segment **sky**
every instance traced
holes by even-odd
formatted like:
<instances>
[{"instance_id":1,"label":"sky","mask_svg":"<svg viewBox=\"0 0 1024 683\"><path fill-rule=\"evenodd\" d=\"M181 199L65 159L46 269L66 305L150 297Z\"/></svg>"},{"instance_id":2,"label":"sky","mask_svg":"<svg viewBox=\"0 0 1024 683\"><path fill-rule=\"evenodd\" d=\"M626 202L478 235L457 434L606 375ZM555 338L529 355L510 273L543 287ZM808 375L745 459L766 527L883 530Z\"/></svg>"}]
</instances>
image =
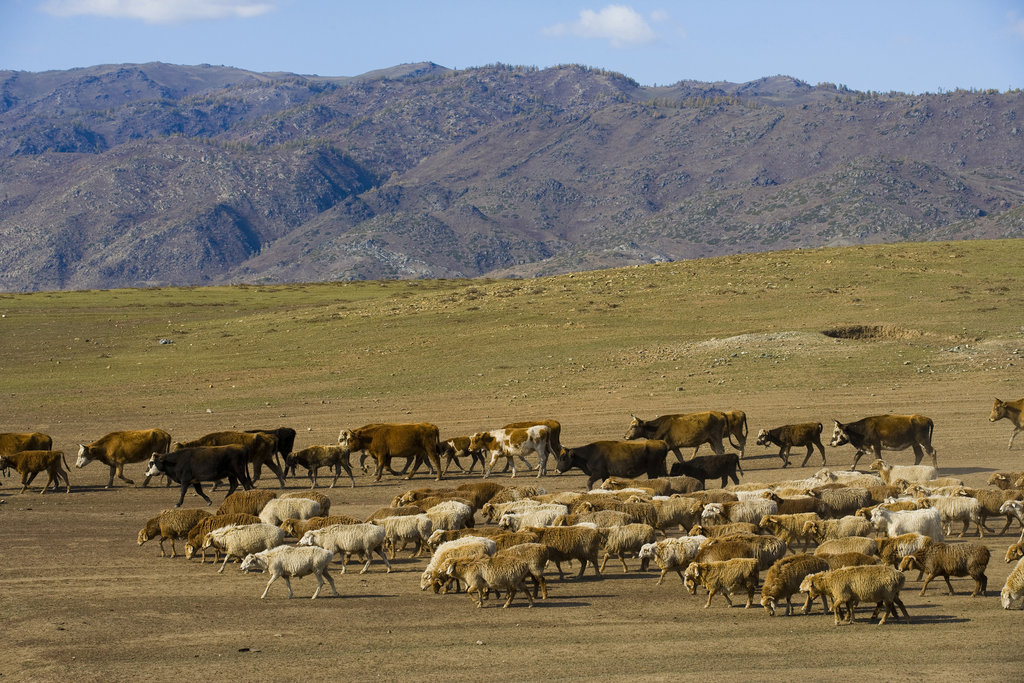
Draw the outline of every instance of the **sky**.
<instances>
[{"instance_id":1,"label":"sky","mask_svg":"<svg viewBox=\"0 0 1024 683\"><path fill-rule=\"evenodd\" d=\"M457 69L496 63L542 67L574 63L621 72L645 85L668 85L682 80L746 82L767 76L788 75L812 84L828 82L863 91L937 92L959 88L1024 88L1024 0L698 0L619 3L549 0L426 2L418 0L349 1L345 0L0 0L0 69L42 71L116 63L218 64L256 71L281 71L320 76L350 76L405 63L430 62Z\"/></svg>"}]
</instances>

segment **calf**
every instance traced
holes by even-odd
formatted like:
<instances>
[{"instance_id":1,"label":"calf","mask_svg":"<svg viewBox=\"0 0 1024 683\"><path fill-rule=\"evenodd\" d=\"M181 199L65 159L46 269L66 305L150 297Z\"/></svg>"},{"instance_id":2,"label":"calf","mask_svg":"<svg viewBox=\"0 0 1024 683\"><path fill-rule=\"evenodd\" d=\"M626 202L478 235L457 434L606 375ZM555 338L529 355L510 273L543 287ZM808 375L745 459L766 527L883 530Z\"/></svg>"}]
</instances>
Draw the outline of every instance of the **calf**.
<instances>
[{"instance_id":1,"label":"calf","mask_svg":"<svg viewBox=\"0 0 1024 683\"><path fill-rule=\"evenodd\" d=\"M147 478L163 473L181 485L181 492L179 500L175 507L180 507L189 485L211 506L212 500L202 491L201 481L215 481L225 478L229 480L228 497L235 491L240 481L245 491L253 488L247 468L248 456L247 448L237 445L185 448L164 454L153 453L146 474Z\"/></svg>"},{"instance_id":2,"label":"calf","mask_svg":"<svg viewBox=\"0 0 1024 683\"><path fill-rule=\"evenodd\" d=\"M512 467L512 477L516 477L515 458L519 457L531 470L531 465L524 457L526 453L536 452L539 458L538 477L545 475L550 441L550 429L542 424L527 428L498 429L474 434L470 442L470 450L480 450L491 454L484 476L488 476L499 457L505 457Z\"/></svg>"},{"instance_id":3,"label":"calf","mask_svg":"<svg viewBox=\"0 0 1024 683\"><path fill-rule=\"evenodd\" d=\"M26 491L33 480L41 472L45 470L48 474L48 480L39 493L43 494L52 482L56 491L62 478L67 486L66 493L70 493L70 484L68 475L61 465L62 461L67 466L63 451L45 450L28 450L0 456L0 468L6 472L9 468L13 468L22 475L22 494Z\"/></svg>"},{"instance_id":4,"label":"calf","mask_svg":"<svg viewBox=\"0 0 1024 683\"><path fill-rule=\"evenodd\" d=\"M318 468L323 467L333 468L335 476L329 488L334 488L340 475L341 469L344 469L350 478L351 486L355 487L354 479L350 463L350 452L341 446L323 445L318 445L306 448L288 455L285 459L286 468L293 468L297 465L303 465L308 471L312 484L311 488L316 488L318 477Z\"/></svg>"},{"instance_id":5,"label":"calf","mask_svg":"<svg viewBox=\"0 0 1024 683\"><path fill-rule=\"evenodd\" d=\"M743 473L739 458L735 452L721 455L697 456L688 461L673 464L670 471L671 476L685 475L698 480L704 485L706 479L721 478L721 487L724 488L727 484L727 480L731 479L736 485L740 483L736 472Z\"/></svg>"},{"instance_id":6,"label":"calf","mask_svg":"<svg viewBox=\"0 0 1024 683\"><path fill-rule=\"evenodd\" d=\"M780 447L779 456L783 463L783 467L788 467L790 450L794 446L807 448L807 454L800 467L805 467L816 445L822 457L822 466L826 464L824 448L820 439L823 428L821 422L810 422L783 426L768 430L761 429L758 434L756 444L768 447L769 443Z\"/></svg>"},{"instance_id":7,"label":"calf","mask_svg":"<svg viewBox=\"0 0 1024 683\"><path fill-rule=\"evenodd\" d=\"M1024 410L1024 399L1019 399L1012 401L1003 401L995 398L992 410L989 417L990 422L995 422L1001 419L1007 419L1014 425L1014 429L1011 434L1008 445L1008 449L1012 449L1013 442L1016 436L1019 432L1024 431L1024 420L1022 420L1022 410Z\"/></svg>"}]
</instances>

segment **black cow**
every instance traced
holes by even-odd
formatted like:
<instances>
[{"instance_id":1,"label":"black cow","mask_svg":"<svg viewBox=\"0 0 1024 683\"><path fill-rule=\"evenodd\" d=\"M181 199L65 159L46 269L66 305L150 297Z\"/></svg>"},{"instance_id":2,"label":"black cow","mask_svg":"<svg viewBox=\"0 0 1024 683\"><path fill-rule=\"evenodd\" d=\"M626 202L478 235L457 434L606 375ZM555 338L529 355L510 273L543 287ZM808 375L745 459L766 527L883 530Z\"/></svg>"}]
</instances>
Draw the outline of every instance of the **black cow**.
<instances>
[{"instance_id":1,"label":"black cow","mask_svg":"<svg viewBox=\"0 0 1024 683\"><path fill-rule=\"evenodd\" d=\"M150 460L146 476L150 477L162 473L181 484L181 495L175 507L180 507L189 485L211 506L212 500L202 491L201 481L215 481L225 478L229 480L228 497L234 492L240 481L245 491L253 488L247 467L248 451L245 447L237 445L184 448L165 454L154 453Z\"/></svg>"},{"instance_id":2,"label":"black cow","mask_svg":"<svg viewBox=\"0 0 1024 683\"><path fill-rule=\"evenodd\" d=\"M646 473L649 479L666 476L666 458L669 446L664 441L641 439L626 441L600 441L576 448L563 448L556 459L558 471L563 473L575 466L589 476L587 487L592 489L595 481L606 479L610 476L634 478Z\"/></svg>"},{"instance_id":3,"label":"black cow","mask_svg":"<svg viewBox=\"0 0 1024 683\"><path fill-rule=\"evenodd\" d=\"M882 415L864 418L858 421L844 424L836 420L831 445L835 447L850 443L857 449L851 469L855 469L857 462L862 455L870 450L876 459L881 459L881 450L903 450L911 447L915 454L915 465L920 465L925 451L932 456L933 466L937 468L937 455L931 444L934 425L930 418L916 414L911 415Z\"/></svg>"},{"instance_id":4,"label":"black cow","mask_svg":"<svg viewBox=\"0 0 1024 683\"><path fill-rule=\"evenodd\" d=\"M724 488L727 484L727 480L731 478L735 484L739 484L737 473L743 474L738 453L728 453L720 455L698 456L688 461L673 464L670 472L671 476L678 476L683 475L695 478L704 484L706 479L721 478L721 487Z\"/></svg>"},{"instance_id":5,"label":"black cow","mask_svg":"<svg viewBox=\"0 0 1024 683\"><path fill-rule=\"evenodd\" d=\"M822 459L822 467L826 464L824 448L820 438L824 426L819 422L811 422L788 425L768 430L763 429L759 430L756 443L767 447L770 443L780 447L779 456L783 461L783 467L788 467L790 450L794 446L807 448L807 454L800 467L804 467L813 453L815 445L819 449Z\"/></svg>"},{"instance_id":6,"label":"black cow","mask_svg":"<svg viewBox=\"0 0 1024 683\"><path fill-rule=\"evenodd\" d=\"M260 433L277 438L277 451L284 462L293 451L296 432L294 429L286 427L280 427L275 429L246 430L246 433ZM293 465L291 468L291 476L295 476L295 469ZM287 467L284 474L288 474Z\"/></svg>"}]
</instances>

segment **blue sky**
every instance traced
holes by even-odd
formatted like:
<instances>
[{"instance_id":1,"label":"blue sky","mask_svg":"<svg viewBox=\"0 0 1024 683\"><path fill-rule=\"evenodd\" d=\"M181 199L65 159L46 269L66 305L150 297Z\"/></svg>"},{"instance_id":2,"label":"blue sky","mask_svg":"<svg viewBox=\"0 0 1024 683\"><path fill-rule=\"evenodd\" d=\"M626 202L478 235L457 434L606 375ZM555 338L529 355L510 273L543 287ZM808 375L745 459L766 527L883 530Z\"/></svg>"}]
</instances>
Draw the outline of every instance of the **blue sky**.
<instances>
[{"instance_id":1,"label":"blue sky","mask_svg":"<svg viewBox=\"0 0 1024 683\"><path fill-rule=\"evenodd\" d=\"M454 2L285 0L0 0L0 69L39 71L112 63L224 64L257 71L346 76L404 63L431 61L449 67L463 68L497 62L544 67L562 63L578 63L623 72L645 85L668 84L684 79L742 82L783 73L812 83L827 81L861 90L928 92L956 88L1024 88L1024 0L843 0L675 1L616 3L581 1Z\"/></svg>"}]
</instances>

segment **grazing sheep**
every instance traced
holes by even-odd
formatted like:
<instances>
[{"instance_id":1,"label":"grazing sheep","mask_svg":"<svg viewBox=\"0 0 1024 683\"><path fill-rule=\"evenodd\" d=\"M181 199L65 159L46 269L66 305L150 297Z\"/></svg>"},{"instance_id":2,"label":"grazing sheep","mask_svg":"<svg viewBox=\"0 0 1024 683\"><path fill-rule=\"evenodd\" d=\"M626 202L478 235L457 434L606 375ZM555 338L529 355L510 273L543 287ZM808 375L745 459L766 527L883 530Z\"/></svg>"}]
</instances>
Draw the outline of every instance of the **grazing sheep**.
<instances>
[{"instance_id":1,"label":"grazing sheep","mask_svg":"<svg viewBox=\"0 0 1024 683\"><path fill-rule=\"evenodd\" d=\"M990 557L990 549L986 546L974 543L955 544L939 543L930 543L925 547L903 558L898 569L902 571L917 568L926 574L920 595L923 596L931 580L937 576L942 576L947 584L950 596L955 594L949 580L950 576L958 577L969 576L975 580L976 584L972 597L976 597L979 591L985 598L987 585L987 577L985 573Z\"/></svg>"},{"instance_id":2,"label":"grazing sheep","mask_svg":"<svg viewBox=\"0 0 1024 683\"><path fill-rule=\"evenodd\" d=\"M270 524L261 523L239 526L226 526L211 531L204 539L202 548L215 547L225 554L224 562L217 573L222 573L229 559L234 557L240 560L246 556L284 544L285 536L284 531L278 527Z\"/></svg>"},{"instance_id":3,"label":"grazing sheep","mask_svg":"<svg viewBox=\"0 0 1024 683\"><path fill-rule=\"evenodd\" d=\"M684 585L691 595L696 595L696 586L698 581L708 592L708 599L704 607L709 607L711 600L715 594L721 591L728 605L732 607L730 593L739 589L746 589L748 598L745 608L749 608L752 604L758 581L759 567L757 560L750 558L737 558L721 562L692 562L685 571L683 577Z\"/></svg>"},{"instance_id":4,"label":"grazing sheep","mask_svg":"<svg viewBox=\"0 0 1024 683\"><path fill-rule=\"evenodd\" d=\"M507 609L520 588L524 591L532 608L534 600L525 583L525 577L531 574L530 564L514 554L506 554L491 556L481 554L473 558L449 559L442 568L442 573L452 578L456 578L467 586L467 592L478 608L483 606L484 589L499 591L503 590L508 592L508 597L503 606ZM474 589L480 598L473 598Z\"/></svg>"},{"instance_id":5,"label":"grazing sheep","mask_svg":"<svg viewBox=\"0 0 1024 683\"><path fill-rule=\"evenodd\" d=\"M738 522L746 522L754 524L758 524L762 518L768 515L778 514L778 507L774 500L760 498L751 500L739 501L732 503L712 503L706 504L701 515L702 523L720 524Z\"/></svg>"},{"instance_id":6,"label":"grazing sheep","mask_svg":"<svg viewBox=\"0 0 1024 683\"><path fill-rule=\"evenodd\" d=\"M271 500L277 497L276 493L260 489L253 489L246 491L238 491L226 497L224 501L214 514L217 516L231 514L247 514L258 516L265 505Z\"/></svg>"},{"instance_id":7,"label":"grazing sheep","mask_svg":"<svg viewBox=\"0 0 1024 683\"><path fill-rule=\"evenodd\" d=\"M427 510L417 505L407 505L399 507L387 507L378 509L363 521L368 523L377 521L388 517L421 515L426 513Z\"/></svg>"},{"instance_id":8,"label":"grazing sheep","mask_svg":"<svg viewBox=\"0 0 1024 683\"><path fill-rule=\"evenodd\" d=\"M809 545L813 535L804 531L808 523L822 520L816 513L811 513L767 515L760 520L759 526L782 540L791 551L793 544L802 540L806 549Z\"/></svg>"},{"instance_id":9,"label":"grazing sheep","mask_svg":"<svg viewBox=\"0 0 1024 683\"><path fill-rule=\"evenodd\" d=\"M643 545L655 542L655 529L649 525L632 523L624 526L604 527L598 529L602 536L601 544L606 553L599 569L603 572L610 555L616 555L622 564L624 573L629 571L624 558L627 553L638 554ZM642 559L640 571L646 571L648 562Z\"/></svg>"},{"instance_id":10,"label":"grazing sheep","mask_svg":"<svg viewBox=\"0 0 1024 683\"><path fill-rule=\"evenodd\" d=\"M1024 557L1018 561L1018 563L1007 578L1001 593L1001 604L1004 610L1009 610L1017 600L1024 596ZM1024 602L1020 607L1024 610Z\"/></svg>"},{"instance_id":11,"label":"grazing sheep","mask_svg":"<svg viewBox=\"0 0 1024 683\"><path fill-rule=\"evenodd\" d=\"M431 519L434 529L451 530L474 526L473 521L473 509L467 504L454 500L450 500L433 506L426 511L427 516Z\"/></svg>"},{"instance_id":12,"label":"grazing sheep","mask_svg":"<svg viewBox=\"0 0 1024 683\"><path fill-rule=\"evenodd\" d=\"M392 559L411 542L415 542L415 549L411 557L418 557L433 531L432 521L425 513L421 515L401 516L388 517L377 520L373 523L385 529L385 543L390 547Z\"/></svg>"},{"instance_id":13,"label":"grazing sheep","mask_svg":"<svg viewBox=\"0 0 1024 683\"><path fill-rule=\"evenodd\" d=\"M696 557L701 544L707 539L703 536L689 536L691 537L671 538L642 546L637 556L642 560L648 560L653 558L661 570L661 574L656 585L660 585L668 571L675 571L683 581L683 569L688 566Z\"/></svg>"},{"instance_id":14,"label":"grazing sheep","mask_svg":"<svg viewBox=\"0 0 1024 683\"><path fill-rule=\"evenodd\" d=\"M881 478L886 485L891 485L895 479L902 479L910 482L925 483L936 478L938 473L935 467L920 465L908 466L898 465L892 465L882 459L877 459L869 465L869 469L878 471Z\"/></svg>"},{"instance_id":15,"label":"grazing sheep","mask_svg":"<svg viewBox=\"0 0 1024 683\"><path fill-rule=\"evenodd\" d=\"M889 512L884 506L878 506L871 514L871 521L875 528L892 538L906 533L917 532L929 537L934 541L945 541L942 525L941 515L937 509L927 509Z\"/></svg>"},{"instance_id":16,"label":"grazing sheep","mask_svg":"<svg viewBox=\"0 0 1024 683\"><path fill-rule=\"evenodd\" d=\"M537 535L538 541L548 547L550 554L548 559L556 565L560 578L564 578L564 574L561 568L561 562L575 560L581 562L581 568L577 578L581 579L588 563L592 564L596 577L601 578L597 558L601 541L601 534L595 529L584 527L576 526L572 527L529 527L525 530Z\"/></svg>"},{"instance_id":17,"label":"grazing sheep","mask_svg":"<svg viewBox=\"0 0 1024 683\"><path fill-rule=\"evenodd\" d=\"M870 522L865 518L852 515L836 519L810 521L806 522L802 532L806 535L810 535L820 544L826 541L851 536L866 536L874 530Z\"/></svg>"},{"instance_id":18,"label":"grazing sheep","mask_svg":"<svg viewBox=\"0 0 1024 683\"><path fill-rule=\"evenodd\" d=\"M866 488L845 486L840 488L816 488L811 490L811 494L823 501L831 512L830 517L838 518L855 514L856 510L874 504L870 491Z\"/></svg>"},{"instance_id":19,"label":"grazing sheep","mask_svg":"<svg viewBox=\"0 0 1024 683\"><path fill-rule=\"evenodd\" d=\"M594 512L559 515L551 524L551 526L573 526L583 523L592 523L599 527L603 527L622 526L631 523L632 518L628 513L612 510L599 510Z\"/></svg>"},{"instance_id":20,"label":"grazing sheep","mask_svg":"<svg viewBox=\"0 0 1024 683\"><path fill-rule=\"evenodd\" d=\"M288 499L279 498L268 501L258 515L264 524L279 525L286 520L294 518L304 520L321 515L321 507L319 502L304 498L296 498Z\"/></svg>"},{"instance_id":21,"label":"grazing sheep","mask_svg":"<svg viewBox=\"0 0 1024 683\"><path fill-rule=\"evenodd\" d=\"M302 546L317 546L341 555L342 563L342 573L345 574L347 562L352 554L359 553L368 559L359 574L366 573L372 561L372 554L376 553L384 562L389 574L391 570L391 566L382 548L385 538L385 531L382 527L369 523L336 524L317 529L310 530L303 534L298 544Z\"/></svg>"},{"instance_id":22,"label":"grazing sheep","mask_svg":"<svg viewBox=\"0 0 1024 683\"><path fill-rule=\"evenodd\" d=\"M334 515L332 516L323 516L313 517L307 520L293 519L286 520L279 525L289 536L299 539L308 531L322 528L336 524L343 524L350 525L363 523L362 520L344 515Z\"/></svg>"},{"instance_id":23,"label":"grazing sheep","mask_svg":"<svg viewBox=\"0 0 1024 683\"><path fill-rule=\"evenodd\" d=\"M767 536L748 534L736 534L729 536L708 539L703 545L702 549L710 549L720 544L728 544L733 542L746 543L751 547L753 555L758 561L762 571L766 570L772 566L776 561L784 556L786 552L786 545L782 540L774 536ZM710 560L699 559L699 561L705 562Z\"/></svg>"},{"instance_id":24,"label":"grazing sheep","mask_svg":"<svg viewBox=\"0 0 1024 683\"><path fill-rule=\"evenodd\" d=\"M321 493L314 491L298 491L285 494L279 496L279 499L306 499L315 501L321 504L319 515L324 516L328 516L332 503L329 497Z\"/></svg>"},{"instance_id":25,"label":"grazing sheep","mask_svg":"<svg viewBox=\"0 0 1024 683\"><path fill-rule=\"evenodd\" d=\"M995 486L1001 490L1018 489L1015 483L1024 476L1024 471L1018 471L1004 472L1000 471L992 474L987 482L989 486Z\"/></svg>"},{"instance_id":26,"label":"grazing sheep","mask_svg":"<svg viewBox=\"0 0 1024 683\"><path fill-rule=\"evenodd\" d=\"M447 593L447 581L442 581L441 569L448 560L458 558L474 557L481 554L494 555L497 551L497 545L492 539L475 536L466 536L461 538L450 540L439 544L434 552L433 556L421 576L420 586L422 591L432 587L434 593L438 593L443 589ZM456 580L456 592L458 592L458 584Z\"/></svg>"},{"instance_id":27,"label":"grazing sheep","mask_svg":"<svg viewBox=\"0 0 1024 683\"><path fill-rule=\"evenodd\" d=\"M187 539L190 531L203 519L212 516L208 511L199 509L179 509L164 510L154 517L147 521L146 526L139 531L137 541L140 546L159 535L160 539L161 558L166 556L163 544L165 540L171 540L171 558L177 557L174 541L178 539Z\"/></svg>"},{"instance_id":28,"label":"grazing sheep","mask_svg":"<svg viewBox=\"0 0 1024 683\"><path fill-rule=\"evenodd\" d=\"M736 534L747 534L756 535L761 531L757 525L744 522L709 526L699 524L695 524L688 533L689 536L721 537Z\"/></svg>"},{"instance_id":29,"label":"grazing sheep","mask_svg":"<svg viewBox=\"0 0 1024 683\"><path fill-rule=\"evenodd\" d=\"M793 594L800 592L800 586L805 577L810 574L830 570L828 562L819 557L805 554L800 554L780 559L769 568L762 587L762 595L761 604L770 616L775 616L777 601L785 598L787 604L786 609L786 616L790 616L792 612L791 598ZM803 610L804 615L809 612L812 601L808 595ZM827 612L827 602L823 605Z\"/></svg>"},{"instance_id":30,"label":"grazing sheep","mask_svg":"<svg viewBox=\"0 0 1024 683\"><path fill-rule=\"evenodd\" d=\"M878 558L858 552L846 552L842 553L815 555L825 560L829 564L829 568L833 570L845 567L856 566L866 566L879 564Z\"/></svg>"},{"instance_id":31,"label":"grazing sheep","mask_svg":"<svg viewBox=\"0 0 1024 683\"><path fill-rule=\"evenodd\" d=\"M206 549L201 546L207 534L215 529L232 525L244 525L261 523L256 515L242 514L228 514L226 515L211 515L200 520L198 524L189 531L185 549L186 559L191 560L197 552L201 552L201 563L205 564ZM215 556L213 561L215 565L219 560L220 550L214 547Z\"/></svg>"},{"instance_id":32,"label":"grazing sheep","mask_svg":"<svg viewBox=\"0 0 1024 683\"><path fill-rule=\"evenodd\" d=\"M905 583L905 577L903 573L887 565L871 565L846 567L810 575L805 578L800 587L800 592L807 592L812 599L820 595L825 595L832 601L836 627L840 623L839 610L841 605L845 605L848 614L847 623L854 623L854 610L859 602L877 603L872 618L876 617L884 604L886 609L879 623L884 624L889 613L896 614L895 607L899 607L909 624L910 618L899 595Z\"/></svg>"},{"instance_id":33,"label":"grazing sheep","mask_svg":"<svg viewBox=\"0 0 1024 683\"><path fill-rule=\"evenodd\" d=\"M924 548L931 543L931 539L919 533L910 533L891 538L881 538L876 540L878 555L881 562L893 566L898 566L903 558Z\"/></svg>"},{"instance_id":34,"label":"grazing sheep","mask_svg":"<svg viewBox=\"0 0 1024 683\"><path fill-rule=\"evenodd\" d=\"M821 556L833 554L840 554L850 552L855 552L870 556L877 555L878 551L877 545L875 539L859 536L847 536L824 541L813 553L817 556Z\"/></svg>"},{"instance_id":35,"label":"grazing sheep","mask_svg":"<svg viewBox=\"0 0 1024 683\"><path fill-rule=\"evenodd\" d=\"M311 482L311 488L315 489L318 482L318 471L320 467L334 468L334 478L329 488L334 488L343 468L350 478L352 489L355 484L350 462L350 451L346 448L336 445L315 445L292 453L285 459L288 467L293 468L298 464L306 468Z\"/></svg>"},{"instance_id":36,"label":"grazing sheep","mask_svg":"<svg viewBox=\"0 0 1024 683\"><path fill-rule=\"evenodd\" d=\"M954 522L962 522L963 527L958 537L962 538L966 532L971 522L977 527L979 537L984 537L984 531L981 524L980 502L976 498L960 496L931 496L918 498L917 502L922 508L930 508L936 510L940 513L945 534L952 534L952 526Z\"/></svg>"},{"instance_id":37,"label":"grazing sheep","mask_svg":"<svg viewBox=\"0 0 1024 683\"><path fill-rule=\"evenodd\" d=\"M319 595L326 577L335 596L339 596L333 580L328 571L329 565L333 557L333 552L314 547L309 548L303 547L279 546L274 548L246 556L241 565L241 572L255 571L270 572L271 577L260 599L265 598L272 583L279 578L284 578L289 591L288 599L293 597L290 578L299 578L312 574L317 578L318 586L311 598L316 599Z\"/></svg>"}]
</instances>

